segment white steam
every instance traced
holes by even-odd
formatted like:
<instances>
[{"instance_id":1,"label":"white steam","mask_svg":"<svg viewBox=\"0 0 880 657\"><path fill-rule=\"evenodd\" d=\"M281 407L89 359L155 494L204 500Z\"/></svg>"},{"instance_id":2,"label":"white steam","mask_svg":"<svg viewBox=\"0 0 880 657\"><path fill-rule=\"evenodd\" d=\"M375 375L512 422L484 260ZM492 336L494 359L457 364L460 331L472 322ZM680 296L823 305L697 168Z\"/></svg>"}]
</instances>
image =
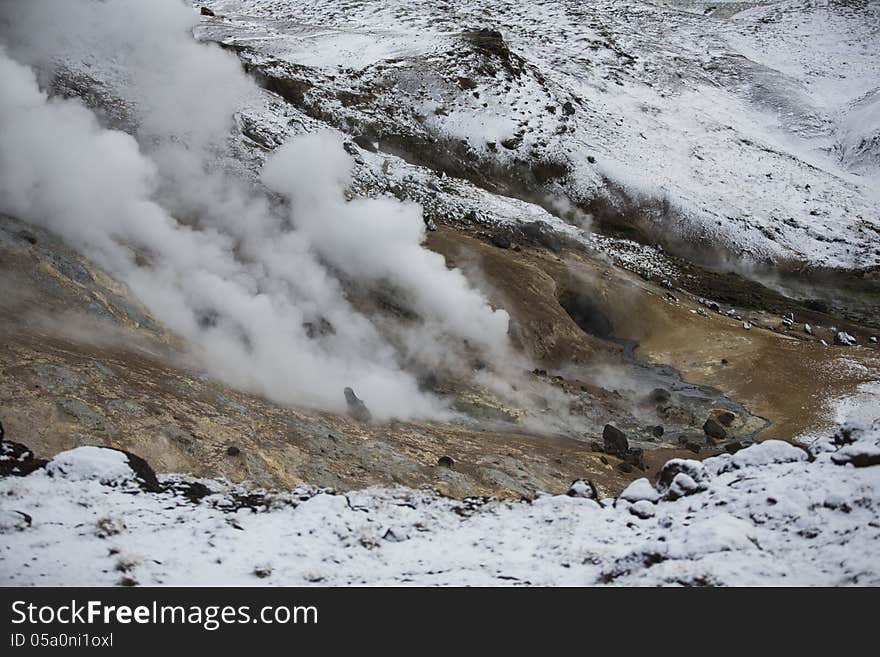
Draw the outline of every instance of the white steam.
<instances>
[{"instance_id":1,"label":"white steam","mask_svg":"<svg viewBox=\"0 0 880 657\"><path fill-rule=\"evenodd\" d=\"M206 370L232 385L252 390L281 403L311 405L336 411L345 409L343 387L352 386L377 418L445 417L444 403L418 388L417 376L437 368L467 368L473 355L498 363L508 362L507 312L492 309L458 270L448 270L442 257L423 248L424 227L419 206L388 200L344 199L353 166L338 137L324 133L294 138L270 157L262 174L264 184L289 202L279 211L267 196L224 174L216 164L241 96L255 91L233 56L193 41L194 11L177 0L91 0L0 2L0 85L0 211L48 227L129 286L160 320L185 338ZM99 72L136 124L134 136L101 127L95 114L78 101L51 98L39 87L37 75L60 61L72 71ZM384 319L380 325L349 303L345 290L351 284L387 288L418 315L418 319Z\"/></svg>"}]
</instances>

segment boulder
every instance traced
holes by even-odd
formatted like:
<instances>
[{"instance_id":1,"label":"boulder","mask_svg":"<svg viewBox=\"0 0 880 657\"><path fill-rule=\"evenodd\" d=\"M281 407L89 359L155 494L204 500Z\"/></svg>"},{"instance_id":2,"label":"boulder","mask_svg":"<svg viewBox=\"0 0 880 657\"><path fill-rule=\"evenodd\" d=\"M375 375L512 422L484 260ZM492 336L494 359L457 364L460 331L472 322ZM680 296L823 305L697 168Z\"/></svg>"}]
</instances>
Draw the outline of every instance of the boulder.
<instances>
[{"instance_id":1,"label":"boulder","mask_svg":"<svg viewBox=\"0 0 880 657\"><path fill-rule=\"evenodd\" d=\"M599 499L598 489L590 480L578 479L571 483L566 495L570 497L574 497L597 500Z\"/></svg>"},{"instance_id":2,"label":"boulder","mask_svg":"<svg viewBox=\"0 0 880 657\"><path fill-rule=\"evenodd\" d=\"M704 465L697 460L677 458L669 460L663 465L658 474L657 487L659 491L664 492L671 486L677 475L684 474L694 481L699 483L707 476Z\"/></svg>"},{"instance_id":3,"label":"boulder","mask_svg":"<svg viewBox=\"0 0 880 657\"><path fill-rule=\"evenodd\" d=\"M362 400L358 398L352 388L346 386L344 393L347 403L349 416L360 422L368 422L372 419L372 415Z\"/></svg>"},{"instance_id":4,"label":"boulder","mask_svg":"<svg viewBox=\"0 0 880 657\"><path fill-rule=\"evenodd\" d=\"M723 411L716 416L716 420L725 427L730 427L736 418L735 414L729 411Z\"/></svg>"},{"instance_id":5,"label":"boulder","mask_svg":"<svg viewBox=\"0 0 880 657\"><path fill-rule=\"evenodd\" d=\"M702 449L701 445L693 441L688 441L684 444L684 448L694 453L699 453Z\"/></svg>"},{"instance_id":6,"label":"boulder","mask_svg":"<svg viewBox=\"0 0 880 657\"><path fill-rule=\"evenodd\" d=\"M856 340L853 336L848 333L844 331L840 331L836 333L834 341L836 344L844 346L853 346L857 344Z\"/></svg>"},{"instance_id":7,"label":"boulder","mask_svg":"<svg viewBox=\"0 0 880 657\"><path fill-rule=\"evenodd\" d=\"M651 502L656 502L660 497L659 493L649 481L647 478L641 478L634 481L627 486L620 495L619 499L634 503L643 500Z\"/></svg>"},{"instance_id":8,"label":"boulder","mask_svg":"<svg viewBox=\"0 0 880 657\"><path fill-rule=\"evenodd\" d=\"M35 458L34 454L29 448L22 444L5 440L0 442L0 477L11 476L25 476L36 470L45 466L48 461Z\"/></svg>"},{"instance_id":9,"label":"boulder","mask_svg":"<svg viewBox=\"0 0 880 657\"><path fill-rule=\"evenodd\" d=\"M453 458L446 455L443 455L438 458L437 465L441 467L444 467L449 469L453 469L455 465L455 462Z\"/></svg>"},{"instance_id":10,"label":"boulder","mask_svg":"<svg viewBox=\"0 0 880 657\"><path fill-rule=\"evenodd\" d=\"M723 426L715 418L708 418L703 426L703 430L706 436L716 439L726 439L727 433Z\"/></svg>"},{"instance_id":11,"label":"boulder","mask_svg":"<svg viewBox=\"0 0 880 657\"><path fill-rule=\"evenodd\" d=\"M629 449L628 441L625 434L620 430L610 424L605 424L603 431L603 440L605 452L623 458L627 453Z\"/></svg>"},{"instance_id":12,"label":"boulder","mask_svg":"<svg viewBox=\"0 0 880 657\"><path fill-rule=\"evenodd\" d=\"M202 6L200 9L200 15L205 16L213 17L216 15L215 14L210 8Z\"/></svg>"}]
</instances>

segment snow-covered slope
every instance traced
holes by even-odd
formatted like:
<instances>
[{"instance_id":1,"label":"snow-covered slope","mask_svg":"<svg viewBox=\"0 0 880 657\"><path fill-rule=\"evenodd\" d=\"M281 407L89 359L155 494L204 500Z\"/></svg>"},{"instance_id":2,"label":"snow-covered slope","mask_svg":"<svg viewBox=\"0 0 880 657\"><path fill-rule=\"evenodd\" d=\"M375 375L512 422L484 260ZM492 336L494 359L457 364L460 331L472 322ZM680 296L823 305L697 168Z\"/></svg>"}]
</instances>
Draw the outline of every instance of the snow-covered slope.
<instances>
[{"instance_id":1,"label":"snow-covered slope","mask_svg":"<svg viewBox=\"0 0 880 657\"><path fill-rule=\"evenodd\" d=\"M865 404L858 424L842 427L834 437L814 440L807 449L774 440L704 461L673 459L660 471L656 485L639 478L616 499L594 500L590 484L576 481L568 496L540 496L533 501L509 502L480 499L452 500L427 490L371 489L345 495L304 487L285 493L253 492L224 482L160 476L166 491L160 492L141 464L136 475L125 453L87 446L57 455L45 468L22 478L0 480L0 529L5 547L0 553L0 582L5 584L284 585L416 584L521 585L880 585L877 545L880 540L880 418Z\"/></svg>"},{"instance_id":2,"label":"snow-covered slope","mask_svg":"<svg viewBox=\"0 0 880 657\"><path fill-rule=\"evenodd\" d=\"M867 267L880 263L876 142L877 118L872 99L880 82L880 2L810 2L790 0L753 7L724 18L685 11L689 6L615 0L531 2L284 2L277 0L217 0L207 3L218 15L206 18L198 36L234 47L248 66L281 79L298 79L294 96L302 106L345 130L381 136L393 150L420 150L418 160L433 157L412 144L436 143L438 150L458 149L464 175L477 178L494 167L516 171L531 168L534 177L509 174L507 193L526 194L549 208L560 198L597 212L595 198L609 198L614 210L648 236L691 256L703 245L758 261L791 259L824 266Z\"/></svg>"}]
</instances>

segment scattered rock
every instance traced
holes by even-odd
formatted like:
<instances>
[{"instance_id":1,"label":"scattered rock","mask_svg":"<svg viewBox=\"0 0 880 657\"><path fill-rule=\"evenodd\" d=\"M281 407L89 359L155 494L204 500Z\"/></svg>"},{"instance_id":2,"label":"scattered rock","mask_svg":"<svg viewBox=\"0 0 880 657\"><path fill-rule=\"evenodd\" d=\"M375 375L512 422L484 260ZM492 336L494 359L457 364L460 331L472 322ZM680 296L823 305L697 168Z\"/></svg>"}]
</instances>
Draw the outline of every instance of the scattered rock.
<instances>
[{"instance_id":1,"label":"scattered rock","mask_svg":"<svg viewBox=\"0 0 880 657\"><path fill-rule=\"evenodd\" d=\"M651 434L657 438L663 437L664 433L664 429L662 425L656 425L651 428Z\"/></svg>"},{"instance_id":2,"label":"scattered rock","mask_svg":"<svg viewBox=\"0 0 880 657\"><path fill-rule=\"evenodd\" d=\"M599 499L599 495L598 490L594 484L589 480L578 479L572 482L566 494L570 497L574 497L597 500Z\"/></svg>"},{"instance_id":3,"label":"scattered rock","mask_svg":"<svg viewBox=\"0 0 880 657\"><path fill-rule=\"evenodd\" d=\"M391 527L383 534L382 539L391 542L402 542L406 540L406 536L395 532Z\"/></svg>"},{"instance_id":4,"label":"scattered rock","mask_svg":"<svg viewBox=\"0 0 880 657\"><path fill-rule=\"evenodd\" d=\"M686 449L694 453L699 453L702 448L699 444L693 441L686 441L684 445L685 449Z\"/></svg>"},{"instance_id":5,"label":"scattered rock","mask_svg":"<svg viewBox=\"0 0 880 657\"><path fill-rule=\"evenodd\" d=\"M348 415L359 422L368 422L372 419L372 415L362 400L358 398L352 388L346 387L344 392L348 408Z\"/></svg>"},{"instance_id":6,"label":"scattered rock","mask_svg":"<svg viewBox=\"0 0 880 657\"><path fill-rule=\"evenodd\" d=\"M844 331L840 331L836 333L834 342L839 345L846 346L855 346L857 343L856 339L851 335Z\"/></svg>"},{"instance_id":7,"label":"scattered rock","mask_svg":"<svg viewBox=\"0 0 880 657\"><path fill-rule=\"evenodd\" d=\"M0 534L16 531L23 531L32 525L32 516L21 511L0 509Z\"/></svg>"},{"instance_id":8,"label":"scattered rock","mask_svg":"<svg viewBox=\"0 0 880 657\"><path fill-rule=\"evenodd\" d=\"M831 455L831 460L838 465L851 465L855 467L867 467L880 465L880 448L874 446L852 445L843 448Z\"/></svg>"},{"instance_id":9,"label":"scattered rock","mask_svg":"<svg viewBox=\"0 0 880 657\"><path fill-rule=\"evenodd\" d=\"M675 477L666 493L666 499L671 500L675 500L685 496L692 495L700 491L700 485L691 477L684 473L678 473Z\"/></svg>"},{"instance_id":10,"label":"scattered rock","mask_svg":"<svg viewBox=\"0 0 880 657\"><path fill-rule=\"evenodd\" d=\"M357 146L366 151L370 153L374 153L379 152L374 141L365 135L360 135L355 137L354 137L353 141Z\"/></svg>"},{"instance_id":11,"label":"scattered rock","mask_svg":"<svg viewBox=\"0 0 880 657\"><path fill-rule=\"evenodd\" d=\"M591 441L590 445L591 451L596 452L600 452L600 453L605 451L603 446L597 441Z\"/></svg>"},{"instance_id":12,"label":"scattered rock","mask_svg":"<svg viewBox=\"0 0 880 657\"><path fill-rule=\"evenodd\" d=\"M726 427L730 427L736 418L735 414L729 411L724 411L716 416L717 421L721 424Z\"/></svg>"},{"instance_id":13,"label":"scattered rock","mask_svg":"<svg viewBox=\"0 0 880 657\"><path fill-rule=\"evenodd\" d=\"M627 473L627 474L633 472L634 468L632 465L624 461L622 461L617 464L617 468L622 472Z\"/></svg>"},{"instance_id":14,"label":"scattered rock","mask_svg":"<svg viewBox=\"0 0 880 657\"><path fill-rule=\"evenodd\" d=\"M164 490L158 480L155 472L149 464L142 458L124 450L115 450L123 453L127 458L129 466L135 474L142 489L148 492L160 492ZM105 448L109 450L114 448Z\"/></svg>"},{"instance_id":15,"label":"scattered rock","mask_svg":"<svg viewBox=\"0 0 880 657\"><path fill-rule=\"evenodd\" d=\"M454 459L446 455L438 457L437 464L438 466L446 468L453 469L455 465Z\"/></svg>"},{"instance_id":16,"label":"scattered rock","mask_svg":"<svg viewBox=\"0 0 880 657\"><path fill-rule=\"evenodd\" d=\"M490 243L498 248L503 249L507 249L511 248L512 243L509 237L505 235L499 234L493 234L489 239Z\"/></svg>"},{"instance_id":17,"label":"scattered rock","mask_svg":"<svg viewBox=\"0 0 880 657\"><path fill-rule=\"evenodd\" d=\"M25 476L36 470L45 466L48 461L41 459L36 459L32 451L24 445L19 443L2 440L2 425L0 425L0 477L11 476Z\"/></svg>"},{"instance_id":18,"label":"scattered rock","mask_svg":"<svg viewBox=\"0 0 880 657\"><path fill-rule=\"evenodd\" d=\"M627 486L620 495L619 499L635 503L639 501L646 500L653 503L659 499L660 494L649 481L647 478L641 478L634 481Z\"/></svg>"},{"instance_id":19,"label":"scattered rock","mask_svg":"<svg viewBox=\"0 0 880 657\"><path fill-rule=\"evenodd\" d=\"M804 325L804 332L809 335L813 335L813 330L811 325L807 323L805 324Z\"/></svg>"},{"instance_id":20,"label":"scattered rock","mask_svg":"<svg viewBox=\"0 0 880 657\"><path fill-rule=\"evenodd\" d=\"M96 523L96 529L95 534L98 538L105 539L122 533L127 528L121 519L106 516L99 519Z\"/></svg>"},{"instance_id":21,"label":"scattered rock","mask_svg":"<svg viewBox=\"0 0 880 657\"><path fill-rule=\"evenodd\" d=\"M726 439L727 433L723 426L714 418L708 418L703 426L703 430L706 436L717 439Z\"/></svg>"},{"instance_id":22,"label":"scattered rock","mask_svg":"<svg viewBox=\"0 0 880 657\"><path fill-rule=\"evenodd\" d=\"M624 462L629 464L639 469L643 470L645 469L643 457L643 450L640 448L629 448L623 458Z\"/></svg>"},{"instance_id":23,"label":"scattered rock","mask_svg":"<svg viewBox=\"0 0 880 657\"><path fill-rule=\"evenodd\" d=\"M239 456L241 452L239 448L234 445L232 445L227 448L226 453L228 456L233 457Z\"/></svg>"},{"instance_id":24,"label":"scattered rock","mask_svg":"<svg viewBox=\"0 0 880 657\"><path fill-rule=\"evenodd\" d=\"M611 424L605 424L603 431L604 452L623 458L627 453L629 449L629 445L625 434Z\"/></svg>"},{"instance_id":25,"label":"scattered rock","mask_svg":"<svg viewBox=\"0 0 880 657\"><path fill-rule=\"evenodd\" d=\"M724 447L725 451L730 454L734 454L747 446L739 441L732 441L727 443Z\"/></svg>"},{"instance_id":26,"label":"scattered rock","mask_svg":"<svg viewBox=\"0 0 880 657\"><path fill-rule=\"evenodd\" d=\"M647 519L653 517L655 514L655 510L654 505L649 501L645 500L641 500L636 502L629 507L629 512L633 515L641 519Z\"/></svg>"},{"instance_id":27,"label":"scattered rock","mask_svg":"<svg viewBox=\"0 0 880 657\"><path fill-rule=\"evenodd\" d=\"M677 458L667 461L662 467L658 475L657 485L659 491L664 492L670 488L678 475L683 474L695 482L700 482L705 478L706 474L705 467L699 461L688 459Z\"/></svg>"},{"instance_id":28,"label":"scattered rock","mask_svg":"<svg viewBox=\"0 0 880 657\"><path fill-rule=\"evenodd\" d=\"M200 9L200 14L203 16L215 17L215 13L209 8L202 6Z\"/></svg>"},{"instance_id":29,"label":"scattered rock","mask_svg":"<svg viewBox=\"0 0 880 657\"><path fill-rule=\"evenodd\" d=\"M309 339L314 339L322 336L335 334L335 329L329 321L322 317L314 322L311 321L302 323L302 326L306 334Z\"/></svg>"},{"instance_id":30,"label":"scattered rock","mask_svg":"<svg viewBox=\"0 0 880 657\"><path fill-rule=\"evenodd\" d=\"M663 388L655 388L648 394L648 400L653 403L664 403L670 400L672 394L667 390Z\"/></svg>"}]
</instances>

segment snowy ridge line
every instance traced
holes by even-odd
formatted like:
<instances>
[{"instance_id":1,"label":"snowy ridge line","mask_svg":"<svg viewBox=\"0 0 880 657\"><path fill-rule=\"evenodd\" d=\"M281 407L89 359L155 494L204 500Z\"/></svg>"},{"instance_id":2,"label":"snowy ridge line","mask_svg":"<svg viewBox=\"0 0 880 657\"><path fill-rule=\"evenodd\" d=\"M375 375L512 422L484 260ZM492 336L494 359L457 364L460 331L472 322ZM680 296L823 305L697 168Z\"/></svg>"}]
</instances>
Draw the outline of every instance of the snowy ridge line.
<instances>
[{"instance_id":1,"label":"snowy ridge line","mask_svg":"<svg viewBox=\"0 0 880 657\"><path fill-rule=\"evenodd\" d=\"M610 180L633 200L662 200L673 212L643 209L646 230L657 239L670 235L725 247L734 255L758 262L795 260L819 267L867 268L880 262L872 232L877 226L875 186L880 171L876 148L880 118L870 97L880 73L876 50L864 46L878 39L877 3L831 3L819 5L794 0L748 9L727 20L637 1L580 3L572 2L391 2L382 4L262 0L217 0L207 3L217 12L195 31L199 39L248 46L246 62L284 77L287 65L297 69L293 76L314 85L303 91L305 100L336 125L465 143L470 157L489 164L550 163L568 172L544 185L547 192L580 205L603 194ZM507 76L503 58L469 44L464 36L478 28L499 31L498 51L511 57L513 71ZM318 32L304 24L322 24Z\"/></svg>"},{"instance_id":2,"label":"snowy ridge line","mask_svg":"<svg viewBox=\"0 0 880 657\"><path fill-rule=\"evenodd\" d=\"M808 449L780 441L769 441L703 461L673 459L662 468L654 485L645 478L635 481L616 498L598 500L590 482L576 481L566 495L539 494L532 502L481 498L449 499L427 490L375 488L344 494L304 485L288 492L255 491L228 482L169 475L160 477L158 493L147 470L122 451L83 446L60 454L27 476L0 479L0 531L8 548L0 553L0 583L7 585L315 585L717 585L880 585L876 548L880 533L880 418L863 423L842 425L833 436L815 439ZM0 461L5 467L31 458L12 443L5 443Z\"/></svg>"}]
</instances>

